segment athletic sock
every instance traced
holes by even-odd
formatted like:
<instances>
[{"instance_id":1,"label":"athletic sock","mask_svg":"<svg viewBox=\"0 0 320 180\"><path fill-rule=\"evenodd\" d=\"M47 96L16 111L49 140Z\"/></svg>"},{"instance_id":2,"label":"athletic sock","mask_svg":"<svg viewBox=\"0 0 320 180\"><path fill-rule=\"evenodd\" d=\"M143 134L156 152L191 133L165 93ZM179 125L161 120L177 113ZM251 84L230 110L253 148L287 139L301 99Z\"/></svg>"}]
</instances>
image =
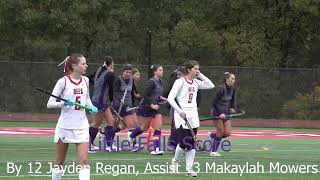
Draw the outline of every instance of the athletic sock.
<instances>
[{"instance_id":1,"label":"athletic sock","mask_svg":"<svg viewBox=\"0 0 320 180\"><path fill-rule=\"evenodd\" d=\"M90 140L90 144L93 144L97 134L99 130L100 129L90 126L89 129Z\"/></svg>"},{"instance_id":2,"label":"athletic sock","mask_svg":"<svg viewBox=\"0 0 320 180\"><path fill-rule=\"evenodd\" d=\"M130 143L130 139L131 137L130 136L135 128L132 128L128 129L128 140Z\"/></svg>"},{"instance_id":3,"label":"athletic sock","mask_svg":"<svg viewBox=\"0 0 320 180\"><path fill-rule=\"evenodd\" d=\"M113 137L115 133L114 134L113 126L107 126L104 128L105 140L106 142L105 143L108 147L112 146L113 141Z\"/></svg>"},{"instance_id":4,"label":"athletic sock","mask_svg":"<svg viewBox=\"0 0 320 180\"><path fill-rule=\"evenodd\" d=\"M114 130L115 133L120 132L122 130L118 127L117 126Z\"/></svg>"},{"instance_id":5,"label":"athletic sock","mask_svg":"<svg viewBox=\"0 0 320 180\"><path fill-rule=\"evenodd\" d=\"M154 151L158 150L156 149L160 150L160 142L161 134L161 130L155 130L153 135L154 141Z\"/></svg>"},{"instance_id":6,"label":"athletic sock","mask_svg":"<svg viewBox=\"0 0 320 180\"><path fill-rule=\"evenodd\" d=\"M143 132L140 127L136 127L138 128L135 128L132 132L130 136L130 138L134 138L143 133Z\"/></svg>"},{"instance_id":7,"label":"athletic sock","mask_svg":"<svg viewBox=\"0 0 320 180\"><path fill-rule=\"evenodd\" d=\"M63 171L57 168L53 168L52 171L52 180L61 180L61 179L63 172Z\"/></svg>"},{"instance_id":8,"label":"athletic sock","mask_svg":"<svg viewBox=\"0 0 320 180\"><path fill-rule=\"evenodd\" d=\"M189 151L184 152L186 153L186 169L187 171L191 169L192 171L193 162L194 164L195 153L195 149L192 149Z\"/></svg>"},{"instance_id":9,"label":"athletic sock","mask_svg":"<svg viewBox=\"0 0 320 180\"><path fill-rule=\"evenodd\" d=\"M90 169L88 168L83 168L85 169L80 169L79 174L79 180L90 180Z\"/></svg>"},{"instance_id":10,"label":"athletic sock","mask_svg":"<svg viewBox=\"0 0 320 180\"><path fill-rule=\"evenodd\" d=\"M176 147L174 158L175 160L180 161L180 159L184 153L184 150L180 147L179 143Z\"/></svg>"},{"instance_id":11,"label":"athletic sock","mask_svg":"<svg viewBox=\"0 0 320 180\"><path fill-rule=\"evenodd\" d=\"M211 152L217 152L218 149L222 138L217 136L217 134L215 133L213 134L212 135L212 136L214 140L212 144L212 147Z\"/></svg>"}]
</instances>

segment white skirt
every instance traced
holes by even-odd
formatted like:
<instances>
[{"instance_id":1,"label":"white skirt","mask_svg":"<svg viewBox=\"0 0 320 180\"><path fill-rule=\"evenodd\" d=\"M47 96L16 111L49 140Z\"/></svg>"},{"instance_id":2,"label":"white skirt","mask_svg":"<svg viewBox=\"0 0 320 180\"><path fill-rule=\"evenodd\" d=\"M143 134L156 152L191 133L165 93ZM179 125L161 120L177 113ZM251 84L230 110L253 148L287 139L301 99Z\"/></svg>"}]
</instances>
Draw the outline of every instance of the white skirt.
<instances>
[{"instance_id":1,"label":"white skirt","mask_svg":"<svg viewBox=\"0 0 320 180\"><path fill-rule=\"evenodd\" d=\"M198 114L197 108L194 108L190 109L182 109L182 111L186 113L186 118L187 116L188 121L192 128L198 128L200 125ZM180 114L176 111L174 111L174 117L175 127L178 129L181 125L183 129L188 129L187 124L186 126L186 121L180 117Z\"/></svg>"},{"instance_id":2,"label":"white skirt","mask_svg":"<svg viewBox=\"0 0 320 180\"><path fill-rule=\"evenodd\" d=\"M55 131L54 142L57 144L60 138L63 143L85 143L89 142L89 128L81 129L67 129L56 127Z\"/></svg>"}]
</instances>

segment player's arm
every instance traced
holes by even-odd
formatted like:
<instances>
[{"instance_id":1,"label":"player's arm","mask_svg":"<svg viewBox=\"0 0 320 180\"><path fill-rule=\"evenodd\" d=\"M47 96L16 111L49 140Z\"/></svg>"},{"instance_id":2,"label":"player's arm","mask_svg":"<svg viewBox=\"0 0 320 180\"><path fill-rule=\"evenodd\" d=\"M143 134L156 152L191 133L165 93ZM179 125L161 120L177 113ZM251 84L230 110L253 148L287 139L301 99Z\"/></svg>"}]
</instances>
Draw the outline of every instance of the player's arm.
<instances>
[{"instance_id":1,"label":"player's arm","mask_svg":"<svg viewBox=\"0 0 320 180\"><path fill-rule=\"evenodd\" d=\"M156 87L155 82L151 80L148 80L146 86L144 93L144 97L146 100L146 105L151 105L152 99L151 97L153 89Z\"/></svg>"},{"instance_id":2,"label":"player's arm","mask_svg":"<svg viewBox=\"0 0 320 180\"><path fill-rule=\"evenodd\" d=\"M86 106L90 107L85 109L89 110L90 114L91 114L95 115L98 111L97 107L95 107L92 103L90 96L89 89L89 83L87 83L87 88L88 92L87 90L86 102L85 106ZM84 77L85 81L87 82L90 80L86 77Z\"/></svg>"},{"instance_id":3,"label":"player's arm","mask_svg":"<svg viewBox=\"0 0 320 180\"><path fill-rule=\"evenodd\" d=\"M64 78L60 78L57 82L53 89L52 94L56 96L60 96L65 87L65 80ZM64 104L64 102L63 101L59 102L56 101L58 100L54 97L50 96L50 97L47 103L47 108L61 108Z\"/></svg>"},{"instance_id":4,"label":"player's arm","mask_svg":"<svg viewBox=\"0 0 320 180\"><path fill-rule=\"evenodd\" d=\"M233 113L235 112L235 90L234 90L231 101L230 106L230 112Z\"/></svg>"},{"instance_id":5,"label":"player's arm","mask_svg":"<svg viewBox=\"0 0 320 180\"><path fill-rule=\"evenodd\" d=\"M172 73L171 73L169 77L167 89L164 93L164 97L168 97L169 92L170 94L170 90L171 90L174 83L177 78L177 74L178 73L174 72Z\"/></svg>"},{"instance_id":6,"label":"player's arm","mask_svg":"<svg viewBox=\"0 0 320 180\"><path fill-rule=\"evenodd\" d=\"M183 81L181 79L177 79L173 85L172 88L169 93L168 98L167 100L174 110L176 110L180 115L183 111L182 110L176 102L175 99L176 98L179 91L180 91L183 84Z\"/></svg>"},{"instance_id":7,"label":"player's arm","mask_svg":"<svg viewBox=\"0 0 320 180\"><path fill-rule=\"evenodd\" d=\"M119 77L115 77L113 85L113 92L119 92L121 89L121 81Z\"/></svg>"},{"instance_id":8,"label":"player's arm","mask_svg":"<svg viewBox=\"0 0 320 180\"><path fill-rule=\"evenodd\" d=\"M108 92L109 96L109 99L111 103L113 100L113 92L114 92L113 88L115 80L115 77L113 72L109 72L109 74L108 72L105 78L107 79L105 79L107 82L107 84L109 88Z\"/></svg>"},{"instance_id":9,"label":"player's arm","mask_svg":"<svg viewBox=\"0 0 320 180\"><path fill-rule=\"evenodd\" d=\"M89 106L93 106L92 102L90 98L89 87L89 83L87 83L87 90L88 90L86 98L86 104L84 105ZM86 77L84 77L85 81L88 82L89 82L89 79Z\"/></svg>"},{"instance_id":10,"label":"player's arm","mask_svg":"<svg viewBox=\"0 0 320 180\"><path fill-rule=\"evenodd\" d=\"M197 81L199 85L199 89L211 89L215 87L211 80L201 73L200 73L198 77L201 81Z\"/></svg>"},{"instance_id":11,"label":"player's arm","mask_svg":"<svg viewBox=\"0 0 320 180\"><path fill-rule=\"evenodd\" d=\"M223 92L223 87L221 86L219 86L218 90L215 95L212 101L212 106L213 106L221 99Z\"/></svg>"},{"instance_id":12,"label":"player's arm","mask_svg":"<svg viewBox=\"0 0 320 180\"><path fill-rule=\"evenodd\" d=\"M140 99L141 97L141 96L138 91L137 88L136 84L135 83L134 81L133 84L132 97L133 97L137 99Z\"/></svg>"},{"instance_id":13,"label":"player's arm","mask_svg":"<svg viewBox=\"0 0 320 180\"><path fill-rule=\"evenodd\" d=\"M136 94L137 90L134 82L134 80L132 86L131 97L134 98L135 98L137 93Z\"/></svg>"}]
</instances>

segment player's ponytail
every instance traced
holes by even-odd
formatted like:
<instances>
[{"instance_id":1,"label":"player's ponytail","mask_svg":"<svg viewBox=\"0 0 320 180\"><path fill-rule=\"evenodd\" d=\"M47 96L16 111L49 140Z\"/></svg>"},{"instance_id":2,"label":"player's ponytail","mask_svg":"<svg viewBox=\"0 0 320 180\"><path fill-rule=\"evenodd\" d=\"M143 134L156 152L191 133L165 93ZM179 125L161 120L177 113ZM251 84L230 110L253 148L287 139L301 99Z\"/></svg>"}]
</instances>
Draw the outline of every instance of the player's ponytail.
<instances>
[{"instance_id":1,"label":"player's ponytail","mask_svg":"<svg viewBox=\"0 0 320 180\"><path fill-rule=\"evenodd\" d=\"M110 56L105 56L104 58L104 62L106 65L106 67L110 66L113 62L113 58Z\"/></svg>"},{"instance_id":2,"label":"player's ponytail","mask_svg":"<svg viewBox=\"0 0 320 180\"><path fill-rule=\"evenodd\" d=\"M66 57L58 66L62 65L63 63L64 65L64 71L65 75L69 75L72 71L73 72L72 64L78 64L80 60L79 58L81 57L85 57L81 54L71 54L71 55Z\"/></svg>"},{"instance_id":3,"label":"player's ponytail","mask_svg":"<svg viewBox=\"0 0 320 180\"><path fill-rule=\"evenodd\" d=\"M63 72L67 75L69 74L68 65L68 61L70 57L71 56L67 56L61 63L56 66L62 66L60 65L64 64L64 68Z\"/></svg>"},{"instance_id":4,"label":"player's ponytail","mask_svg":"<svg viewBox=\"0 0 320 180\"><path fill-rule=\"evenodd\" d=\"M180 72L184 75L188 72L186 72L186 67L185 69L184 65L179 65L176 70Z\"/></svg>"},{"instance_id":5,"label":"player's ponytail","mask_svg":"<svg viewBox=\"0 0 320 180\"><path fill-rule=\"evenodd\" d=\"M223 84L224 83L226 83L226 80L230 78L231 74L232 75L234 74L229 72L224 72Z\"/></svg>"},{"instance_id":6,"label":"player's ponytail","mask_svg":"<svg viewBox=\"0 0 320 180\"><path fill-rule=\"evenodd\" d=\"M151 65L150 68L150 72L149 76L150 78L154 76L155 72L159 69L157 68L163 67L159 64L153 64L155 65Z\"/></svg>"}]
</instances>

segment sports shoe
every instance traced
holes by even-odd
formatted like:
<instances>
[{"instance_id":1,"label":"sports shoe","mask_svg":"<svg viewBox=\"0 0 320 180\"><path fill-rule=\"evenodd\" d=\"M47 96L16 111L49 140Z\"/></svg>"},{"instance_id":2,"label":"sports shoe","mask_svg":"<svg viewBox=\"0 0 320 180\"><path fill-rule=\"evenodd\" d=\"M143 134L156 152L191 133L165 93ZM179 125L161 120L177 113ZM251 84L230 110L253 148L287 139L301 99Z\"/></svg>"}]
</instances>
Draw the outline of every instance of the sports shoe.
<instances>
[{"instance_id":1,"label":"sports shoe","mask_svg":"<svg viewBox=\"0 0 320 180\"><path fill-rule=\"evenodd\" d=\"M140 151L144 149L144 145L140 144L139 146L139 144L135 144L134 147L133 146L131 150L132 152L136 152Z\"/></svg>"},{"instance_id":2,"label":"sports shoe","mask_svg":"<svg viewBox=\"0 0 320 180\"><path fill-rule=\"evenodd\" d=\"M134 138L130 138L130 135L129 138L130 148L132 152L137 152L143 149L144 147L145 146L141 144L137 144L136 142L136 139Z\"/></svg>"},{"instance_id":3,"label":"sports shoe","mask_svg":"<svg viewBox=\"0 0 320 180\"><path fill-rule=\"evenodd\" d=\"M131 138L130 135L132 132L128 132L128 139L130 144L130 148L133 149L135 147L136 143L136 139L135 138Z\"/></svg>"},{"instance_id":4,"label":"sports shoe","mask_svg":"<svg viewBox=\"0 0 320 180\"><path fill-rule=\"evenodd\" d=\"M111 146L106 146L105 151L110 152L121 152L122 151L121 147L118 147L113 145Z\"/></svg>"},{"instance_id":5,"label":"sports shoe","mask_svg":"<svg viewBox=\"0 0 320 180\"><path fill-rule=\"evenodd\" d=\"M172 173L178 173L179 171L178 172L179 166L179 161L174 158L172 158L171 162L170 169Z\"/></svg>"},{"instance_id":6,"label":"sports shoe","mask_svg":"<svg viewBox=\"0 0 320 180\"><path fill-rule=\"evenodd\" d=\"M217 152L210 152L210 156L213 157L218 157L222 155Z\"/></svg>"},{"instance_id":7,"label":"sports shoe","mask_svg":"<svg viewBox=\"0 0 320 180\"><path fill-rule=\"evenodd\" d=\"M89 144L88 151L88 153L95 153L99 151L101 149L99 147L94 145L95 144Z\"/></svg>"},{"instance_id":8,"label":"sports shoe","mask_svg":"<svg viewBox=\"0 0 320 180\"><path fill-rule=\"evenodd\" d=\"M187 169L186 176L193 177L197 177L197 173L196 173L191 169L189 169L188 171Z\"/></svg>"},{"instance_id":9,"label":"sports shoe","mask_svg":"<svg viewBox=\"0 0 320 180\"><path fill-rule=\"evenodd\" d=\"M161 151L158 146L157 148L149 153L152 155L163 155L164 151Z\"/></svg>"}]
</instances>

